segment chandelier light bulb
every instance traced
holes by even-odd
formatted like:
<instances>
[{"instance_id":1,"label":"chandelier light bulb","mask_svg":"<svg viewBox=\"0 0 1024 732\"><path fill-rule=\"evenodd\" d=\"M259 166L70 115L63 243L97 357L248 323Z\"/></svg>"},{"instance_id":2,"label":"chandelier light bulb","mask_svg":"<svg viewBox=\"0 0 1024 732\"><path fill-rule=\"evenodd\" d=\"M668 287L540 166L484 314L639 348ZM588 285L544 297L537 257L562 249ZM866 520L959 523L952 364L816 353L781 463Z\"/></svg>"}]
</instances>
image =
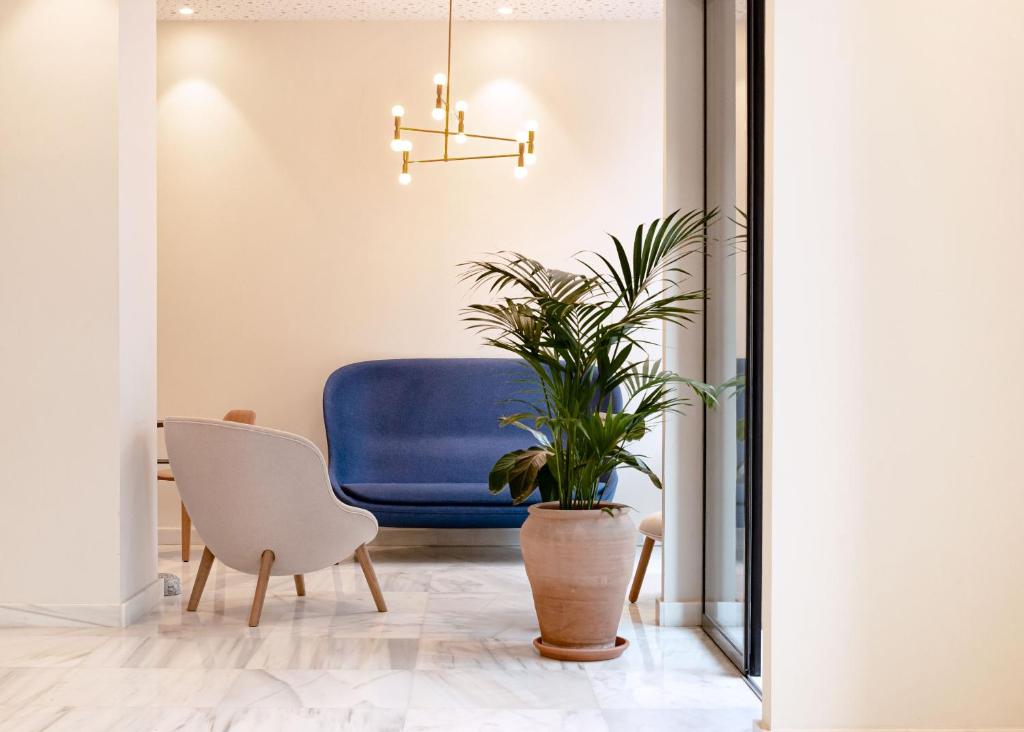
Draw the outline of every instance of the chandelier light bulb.
<instances>
[{"instance_id":1,"label":"chandelier light bulb","mask_svg":"<svg viewBox=\"0 0 1024 732\"><path fill-rule=\"evenodd\" d=\"M411 174L407 173L401 173L398 178L400 185L409 185L411 182Z\"/></svg>"},{"instance_id":2,"label":"chandelier light bulb","mask_svg":"<svg viewBox=\"0 0 1024 732\"><path fill-rule=\"evenodd\" d=\"M524 143L528 142L528 133L524 131L520 131L516 133L516 141L519 143Z\"/></svg>"},{"instance_id":3,"label":"chandelier light bulb","mask_svg":"<svg viewBox=\"0 0 1024 732\"><path fill-rule=\"evenodd\" d=\"M517 166L515 169L515 177L518 179L523 179L527 177L528 171L525 167Z\"/></svg>"},{"instance_id":4,"label":"chandelier light bulb","mask_svg":"<svg viewBox=\"0 0 1024 732\"><path fill-rule=\"evenodd\" d=\"M399 139L393 139L390 143L390 147L392 151L399 152L404 150L403 140Z\"/></svg>"},{"instance_id":5,"label":"chandelier light bulb","mask_svg":"<svg viewBox=\"0 0 1024 732\"><path fill-rule=\"evenodd\" d=\"M402 117L405 113L405 108L401 105L394 105L391 110L392 116L397 117Z\"/></svg>"},{"instance_id":6,"label":"chandelier light bulb","mask_svg":"<svg viewBox=\"0 0 1024 732\"><path fill-rule=\"evenodd\" d=\"M533 153L526 153L524 156L524 161L526 165L531 166L535 164L536 160L536 155Z\"/></svg>"},{"instance_id":7,"label":"chandelier light bulb","mask_svg":"<svg viewBox=\"0 0 1024 732\"><path fill-rule=\"evenodd\" d=\"M435 107L432 111L432 118L439 121L444 119L444 110L440 108Z\"/></svg>"},{"instance_id":8,"label":"chandelier light bulb","mask_svg":"<svg viewBox=\"0 0 1024 732\"><path fill-rule=\"evenodd\" d=\"M467 101L461 100L456 102L455 108L456 112L465 112L468 110L468 106Z\"/></svg>"},{"instance_id":9,"label":"chandelier light bulb","mask_svg":"<svg viewBox=\"0 0 1024 732\"><path fill-rule=\"evenodd\" d=\"M538 128L538 124L536 120L530 120L526 122L525 127L528 132L536 132Z\"/></svg>"},{"instance_id":10,"label":"chandelier light bulb","mask_svg":"<svg viewBox=\"0 0 1024 732\"><path fill-rule=\"evenodd\" d=\"M462 144L466 143L467 139L467 135L464 133L457 133L454 138L455 142L458 144Z\"/></svg>"},{"instance_id":11,"label":"chandelier light bulb","mask_svg":"<svg viewBox=\"0 0 1024 732\"><path fill-rule=\"evenodd\" d=\"M436 73L433 78L433 83L436 85L443 85L446 83L447 79L446 75L443 73Z\"/></svg>"}]
</instances>

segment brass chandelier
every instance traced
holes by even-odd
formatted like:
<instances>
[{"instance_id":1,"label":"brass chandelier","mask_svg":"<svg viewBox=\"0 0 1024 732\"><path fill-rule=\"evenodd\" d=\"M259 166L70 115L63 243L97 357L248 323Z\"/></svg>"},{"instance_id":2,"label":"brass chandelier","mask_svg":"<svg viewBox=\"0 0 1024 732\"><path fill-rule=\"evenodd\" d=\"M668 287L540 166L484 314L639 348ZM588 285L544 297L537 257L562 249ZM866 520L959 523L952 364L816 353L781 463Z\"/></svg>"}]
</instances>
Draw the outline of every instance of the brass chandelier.
<instances>
[{"instance_id":1,"label":"brass chandelier","mask_svg":"<svg viewBox=\"0 0 1024 732\"><path fill-rule=\"evenodd\" d=\"M391 149L402 154L402 167L398 182L404 186L411 182L410 165L428 163L444 163L457 161L508 158L516 158L515 177L521 179L527 176L527 166L536 162L535 149L537 126L535 121L527 122L523 131L517 133L515 137L504 137L469 133L465 131L465 118L469 107L465 101L456 101L455 108L457 124L455 132L451 131L451 111L450 107L451 87L453 0L449 1L447 73L437 73L432 80L435 86L435 98L432 116L435 121L444 120L444 129L432 129L403 126L404 106L396 105L391 109L394 120L394 128ZM516 144L515 152L497 154L466 156L449 155L449 143L450 137L457 144L463 144L470 138ZM414 160L409 158L413 147L412 140L403 138L402 132L443 135L443 149L441 157Z\"/></svg>"}]
</instances>

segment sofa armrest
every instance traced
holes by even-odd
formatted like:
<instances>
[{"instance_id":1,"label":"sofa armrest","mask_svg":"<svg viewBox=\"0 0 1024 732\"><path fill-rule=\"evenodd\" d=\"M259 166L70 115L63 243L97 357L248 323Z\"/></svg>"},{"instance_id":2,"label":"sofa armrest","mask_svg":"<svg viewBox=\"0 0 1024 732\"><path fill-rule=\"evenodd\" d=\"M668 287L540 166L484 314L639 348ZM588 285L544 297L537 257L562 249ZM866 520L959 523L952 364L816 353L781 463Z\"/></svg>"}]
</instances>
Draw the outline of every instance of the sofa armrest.
<instances>
[{"instance_id":1,"label":"sofa armrest","mask_svg":"<svg viewBox=\"0 0 1024 732\"><path fill-rule=\"evenodd\" d=\"M605 484L601 491L600 500L607 501L614 499L617 485L617 470L613 470L603 477Z\"/></svg>"}]
</instances>

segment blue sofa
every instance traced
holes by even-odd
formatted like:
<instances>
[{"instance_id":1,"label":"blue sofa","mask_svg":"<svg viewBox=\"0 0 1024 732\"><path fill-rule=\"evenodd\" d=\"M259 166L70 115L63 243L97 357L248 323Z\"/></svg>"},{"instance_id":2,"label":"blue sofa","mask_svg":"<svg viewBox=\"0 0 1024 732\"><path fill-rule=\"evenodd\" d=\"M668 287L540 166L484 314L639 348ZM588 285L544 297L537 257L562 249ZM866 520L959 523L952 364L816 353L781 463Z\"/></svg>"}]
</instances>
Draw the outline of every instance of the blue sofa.
<instances>
[{"instance_id":1,"label":"blue sofa","mask_svg":"<svg viewBox=\"0 0 1024 732\"><path fill-rule=\"evenodd\" d=\"M411 359L362 362L342 367L329 376L324 391L324 415L329 453L329 472L334 491L341 501L373 512L381 526L445 528L516 528L526 519L528 505L540 499L536 493L524 504L513 506L508 489L495 496L488 491L487 477L495 461L506 452L533 444L533 437L520 429L499 426L499 417L522 409L510 401L528 396L535 378L524 362L514 359ZM606 500L614 497L616 477L613 471L601 491Z\"/></svg>"}]
</instances>

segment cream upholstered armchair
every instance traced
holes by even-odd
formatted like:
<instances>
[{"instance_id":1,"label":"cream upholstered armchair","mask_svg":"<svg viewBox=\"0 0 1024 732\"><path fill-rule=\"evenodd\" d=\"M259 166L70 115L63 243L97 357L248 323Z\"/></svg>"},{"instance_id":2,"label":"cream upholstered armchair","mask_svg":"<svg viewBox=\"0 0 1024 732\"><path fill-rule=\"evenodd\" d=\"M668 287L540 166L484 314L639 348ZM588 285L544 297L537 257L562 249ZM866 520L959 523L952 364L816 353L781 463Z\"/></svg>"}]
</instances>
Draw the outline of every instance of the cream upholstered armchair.
<instances>
[{"instance_id":1,"label":"cream upholstered armchair","mask_svg":"<svg viewBox=\"0 0 1024 732\"><path fill-rule=\"evenodd\" d=\"M258 626L270 575L294 575L297 594L305 595L303 574L332 565L355 552L380 612L387 611L365 544L377 536L378 524L370 512L341 503L333 494L324 459L315 445L305 438L269 428L199 418L165 418L164 423L168 453L182 500L206 544L187 610L196 610L215 557L236 570L259 576L248 625Z\"/></svg>"}]
</instances>

